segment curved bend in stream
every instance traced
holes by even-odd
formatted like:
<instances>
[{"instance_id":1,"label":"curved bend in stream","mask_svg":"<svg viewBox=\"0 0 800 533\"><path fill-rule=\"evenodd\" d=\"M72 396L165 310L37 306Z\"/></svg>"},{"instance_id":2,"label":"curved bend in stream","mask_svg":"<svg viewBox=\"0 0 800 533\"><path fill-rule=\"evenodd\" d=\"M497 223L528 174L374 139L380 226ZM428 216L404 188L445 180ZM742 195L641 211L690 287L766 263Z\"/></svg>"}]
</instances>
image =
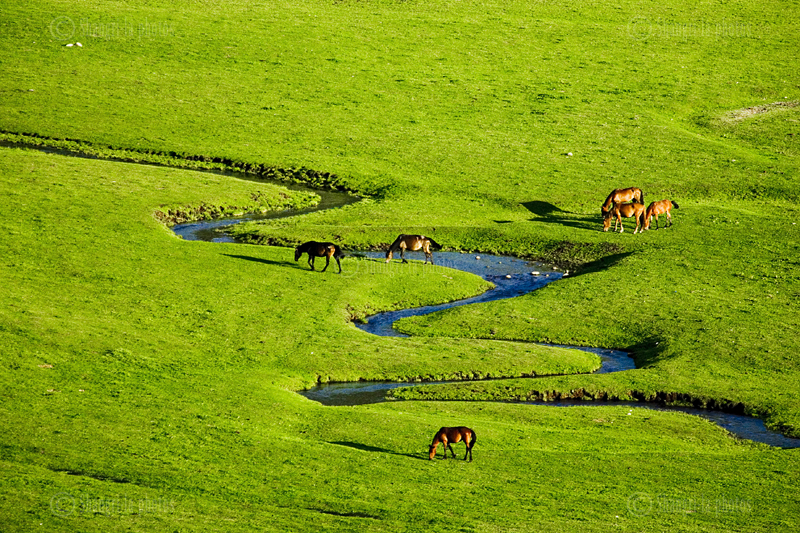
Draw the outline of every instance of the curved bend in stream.
<instances>
[{"instance_id":1,"label":"curved bend in stream","mask_svg":"<svg viewBox=\"0 0 800 533\"><path fill-rule=\"evenodd\" d=\"M474 273L495 284L495 288L475 297L445 304L382 313L369 317L366 324L355 324L362 330L381 336L407 336L393 329L392 324L401 318L423 315L453 307L514 297L526 294L564 276L561 272L538 263L531 263L516 258L446 252L435 253L436 268L447 267ZM709 419L739 437L783 448L800 448L800 439L790 438L766 428L762 420L752 417L702 409L662 406L637 402L574 402L530 402L534 404L557 407L603 405L618 405L659 410L681 411ZM325 405L360 405L385 401L387 391L395 388L439 384L444 382L358 382L320 385L299 393ZM265 217L259 216L183 224L173 227L174 232L187 240L202 240L214 242L236 242L224 233L224 227L246 220L292 216L301 212L285 211ZM635 364L627 353L615 350L566 346L564 347L594 352L601 357L602 367L595 373L607 373L635 369ZM350 202L343 198L341 193L322 193L323 201L312 211L345 205ZM367 252L359 255L374 258L384 258L384 254L377 252Z\"/></svg>"}]
</instances>

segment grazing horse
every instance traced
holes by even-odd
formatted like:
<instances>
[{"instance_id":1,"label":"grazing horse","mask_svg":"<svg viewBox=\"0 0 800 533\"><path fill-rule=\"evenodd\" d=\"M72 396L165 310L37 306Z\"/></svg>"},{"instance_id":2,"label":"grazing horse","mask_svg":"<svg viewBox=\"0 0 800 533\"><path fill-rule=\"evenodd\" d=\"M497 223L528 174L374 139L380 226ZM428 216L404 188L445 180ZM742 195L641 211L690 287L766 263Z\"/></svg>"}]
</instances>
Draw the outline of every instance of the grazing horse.
<instances>
[{"instance_id":1,"label":"grazing horse","mask_svg":"<svg viewBox=\"0 0 800 533\"><path fill-rule=\"evenodd\" d=\"M442 427L435 435L429 449L429 457L431 460L435 458L438 445L441 443L444 447L444 458L447 459L447 449L449 448L454 458L456 457L451 445L451 443L457 443L463 440L466 446L466 453L464 459L466 461L468 456L471 463L472 460L472 449L477 439L474 429L463 427Z\"/></svg>"},{"instance_id":2,"label":"grazing horse","mask_svg":"<svg viewBox=\"0 0 800 533\"><path fill-rule=\"evenodd\" d=\"M622 217L628 218L635 217L636 221L636 227L633 234L644 232L645 226L645 209L644 204L633 202L635 203L615 204L613 209L604 216L603 225L603 231L607 232L611 224L612 219L616 218L615 232L618 226L621 234L624 230L622 223Z\"/></svg>"},{"instance_id":3,"label":"grazing horse","mask_svg":"<svg viewBox=\"0 0 800 533\"><path fill-rule=\"evenodd\" d=\"M329 265L331 256L335 259L339 268L339 274L341 270L340 258L344 258L344 254L338 245L328 242L323 242L309 241L295 248L295 262L306 252L308 255L308 263L312 271L315 270L314 265L314 259L317 257L326 257L326 265L321 272L325 272Z\"/></svg>"},{"instance_id":4,"label":"grazing horse","mask_svg":"<svg viewBox=\"0 0 800 533\"><path fill-rule=\"evenodd\" d=\"M626 202L637 201L642 204L644 204L643 193L641 189L634 187L628 187L630 188L616 189L609 194L601 208L601 214L605 217L611 210L613 206Z\"/></svg>"},{"instance_id":5,"label":"grazing horse","mask_svg":"<svg viewBox=\"0 0 800 533\"><path fill-rule=\"evenodd\" d=\"M651 218L655 216L656 224L656 229L659 229L659 225L658 218L660 214L666 214L667 220L667 225L664 227L668 227L672 225L671 212L672 207L679 209L678 203L670 200L666 199L651 203L648 207L645 216L646 220L644 229L650 230Z\"/></svg>"},{"instance_id":6,"label":"grazing horse","mask_svg":"<svg viewBox=\"0 0 800 533\"><path fill-rule=\"evenodd\" d=\"M431 249L441 249L441 245L437 244L433 239L420 235L407 235L403 234L398 236L396 240L391 244L386 254L386 263L390 262L394 255L399 249L401 258L403 263L407 263L404 257L405 250L416 251L422 249L426 258L426 265L429 259L432 265L434 264L432 256Z\"/></svg>"}]
</instances>

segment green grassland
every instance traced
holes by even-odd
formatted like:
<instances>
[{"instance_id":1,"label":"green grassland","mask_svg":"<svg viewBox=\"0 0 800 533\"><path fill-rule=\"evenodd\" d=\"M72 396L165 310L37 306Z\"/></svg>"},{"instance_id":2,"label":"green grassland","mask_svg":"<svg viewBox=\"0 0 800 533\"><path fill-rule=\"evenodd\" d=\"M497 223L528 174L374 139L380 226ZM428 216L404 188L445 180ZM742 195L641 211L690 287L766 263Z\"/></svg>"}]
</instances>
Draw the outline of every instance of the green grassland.
<instances>
[{"instance_id":1,"label":"green grassland","mask_svg":"<svg viewBox=\"0 0 800 533\"><path fill-rule=\"evenodd\" d=\"M0 7L0 139L167 166L75 158L1 146L0 290L0 529L14 531L251 531L255 530L476 531L796 531L800 454L740 440L701 418L611 405L557 408L475 400L517 400L551 394L647 398L670 392L704 405L738 405L785 434L800 436L798 213L799 36L797 3L595 2L170 2L12 2ZM528 296L404 320L397 326L411 338L376 338L351 324L373 312L450 301L490 288L476 276L413 262L402 266L351 256L343 260L344 274L311 272L285 246L309 239L335 239L350 250L381 248L401 232L428 233L450 250L504 253L551 262L571 271L566 278ZM235 169L354 192L364 199L342 208L238 226L235 234L252 244L185 243L164 225L170 219L314 205L318 197L273 184L201 172L200 168ZM376 379L401 381L532 375L560 375L400 390L401 401L358 407L324 407L294 392L318 382ZM602 233L598 208L611 188L641 186L646 202L668 197L678 202L673 227L639 235ZM426 460L427 443L439 426L464 424L478 432L474 463ZM537 346L532 341L630 349L639 368L618 374L586 375L599 364L591 353Z\"/></svg>"}]
</instances>

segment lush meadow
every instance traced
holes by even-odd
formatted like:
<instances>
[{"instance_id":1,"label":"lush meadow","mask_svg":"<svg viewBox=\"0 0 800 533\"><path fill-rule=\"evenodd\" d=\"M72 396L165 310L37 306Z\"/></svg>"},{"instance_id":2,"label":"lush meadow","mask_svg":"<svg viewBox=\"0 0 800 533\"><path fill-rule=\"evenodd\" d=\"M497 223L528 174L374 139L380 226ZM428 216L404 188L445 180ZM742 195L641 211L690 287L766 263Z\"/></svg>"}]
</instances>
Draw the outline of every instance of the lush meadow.
<instances>
[{"instance_id":1,"label":"lush meadow","mask_svg":"<svg viewBox=\"0 0 800 533\"><path fill-rule=\"evenodd\" d=\"M609 405L559 408L479 401L528 399L547 392L645 399L672 392L701 405L737 406L788 435L800 436L800 307L798 132L800 123L796 3L592 2L278 2L6 2L0 10L0 140L82 150L96 155L168 166L75 158L0 146L0 280L0 518L1 530L123 531L369 530L788 531L798 529L799 452L741 441L699 417ZM351 250L379 249L401 232L430 234L449 250L504 253L553 262L571 275L526 297L451 310L397 324L410 338L376 338L350 323L372 312L454 300L485 291L489 284L472 275L413 263L408 267L348 256L343 274L311 272L285 246L308 239L335 239ZM165 226L165 212L191 216L311 206L317 196L272 184L201 172L197 168L235 168L352 191L364 199L347 207L236 227L236 235L253 244L184 243ZM485 381L396 392L401 401L358 407L324 407L295 393L317 382L523 376L565 374L533 380ZM673 227L639 235L602 233L599 206L611 188L641 186L647 202L668 197L678 202ZM474 426L479 437L474 462L426 460L427 443L440 425ZM537 346L530 340L631 350L638 370L596 376L597 358L584 352Z\"/></svg>"}]
</instances>

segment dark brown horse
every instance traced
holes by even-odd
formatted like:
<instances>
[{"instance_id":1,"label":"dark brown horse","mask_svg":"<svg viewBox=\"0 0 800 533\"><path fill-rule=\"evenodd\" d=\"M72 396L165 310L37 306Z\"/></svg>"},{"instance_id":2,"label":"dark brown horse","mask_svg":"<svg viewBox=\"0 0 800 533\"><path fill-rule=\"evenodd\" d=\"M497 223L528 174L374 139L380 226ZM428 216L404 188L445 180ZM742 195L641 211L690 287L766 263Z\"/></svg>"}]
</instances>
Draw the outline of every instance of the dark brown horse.
<instances>
[{"instance_id":1,"label":"dark brown horse","mask_svg":"<svg viewBox=\"0 0 800 533\"><path fill-rule=\"evenodd\" d=\"M616 219L614 232L618 226L621 234L624 230L622 223L622 217L628 218L635 217L636 221L636 227L633 234L644 232L645 226L645 208L643 204L635 202L633 203L615 204L612 210L607 213L604 217L603 224L603 231L607 232L611 224L612 219Z\"/></svg>"},{"instance_id":2,"label":"dark brown horse","mask_svg":"<svg viewBox=\"0 0 800 533\"><path fill-rule=\"evenodd\" d=\"M315 270L314 265L314 259L317 257L326 257L326 264L322 271L325 272L329 265L331 256L335 259L339 268L339 274L341 270L340 258L344 258L344 254L338 245L328 242L323 242L309 241L295 248L295 262L306 252L308 255L308 263L312 271Z\"/></svg>"},{"instance_id":3,"label":"dark brown horse","mask_svg":"<svg viewBox=\"0 0 800 533\"><path fill-rule=\"evenodd\" d=\"M616 189L609 194L601 208L601 214L605 217L611 210L613 206L626 202L637 201L642 204L644 204L643 193L641 189L634 187L628 187L630 188Z\"/></svg>"},{"instance_id":4,"label":"dark brown horse","mask_svg":"<svg viewBox=\"0 0 800 533\"><path fill-rule=\"evenodd\" d=\"M412 251L416 251L421 249L424 253L426 258L426 265L429 259L432 265L434 264L432 256L431 249L441 249L441 246L431 239L422 235L408 235L402 234L392 243L386 253L387 263L393 258L394 253L399 252L403 263L407 263L404 257L405 250Z\"/></svg>"},{"instance_id":5,"label":"dark brown horse","mask_svg":"<svg viewBox=\"0 0 800 533\"><path fill-rule=\"evenodd\" d=\"M645 217L646 218L645 229L650 229L651 219L655 216L656 224L656 229L659 229L658 217L662 214L666 214L667 220L667 225L664 227L668 227L672 225L671 213L670 212L673 207L677 209L679 207L677 203L670 200L666 199L661 201L653 202L648 206Z\"/></svg>"},{"instance_id":6,"label":"dark brown horse","mask_svg":"<svg viewBox=\"0 0 800 533\"><path fill-rule=\"evenodd\" d=\"M441 444L444 446L444 458L447 459L447 449L449 448L454 458L456 457L451 445L451 443L457 443L463 441L466 446L466 453L464 459L466 461L468 456L471 463L472 460L472 449L477 439L474 429L463 427L442 427L435 435L429 449L429 457L431 460L435 458L438 445Z\"/></svg>"}]
</instances>

